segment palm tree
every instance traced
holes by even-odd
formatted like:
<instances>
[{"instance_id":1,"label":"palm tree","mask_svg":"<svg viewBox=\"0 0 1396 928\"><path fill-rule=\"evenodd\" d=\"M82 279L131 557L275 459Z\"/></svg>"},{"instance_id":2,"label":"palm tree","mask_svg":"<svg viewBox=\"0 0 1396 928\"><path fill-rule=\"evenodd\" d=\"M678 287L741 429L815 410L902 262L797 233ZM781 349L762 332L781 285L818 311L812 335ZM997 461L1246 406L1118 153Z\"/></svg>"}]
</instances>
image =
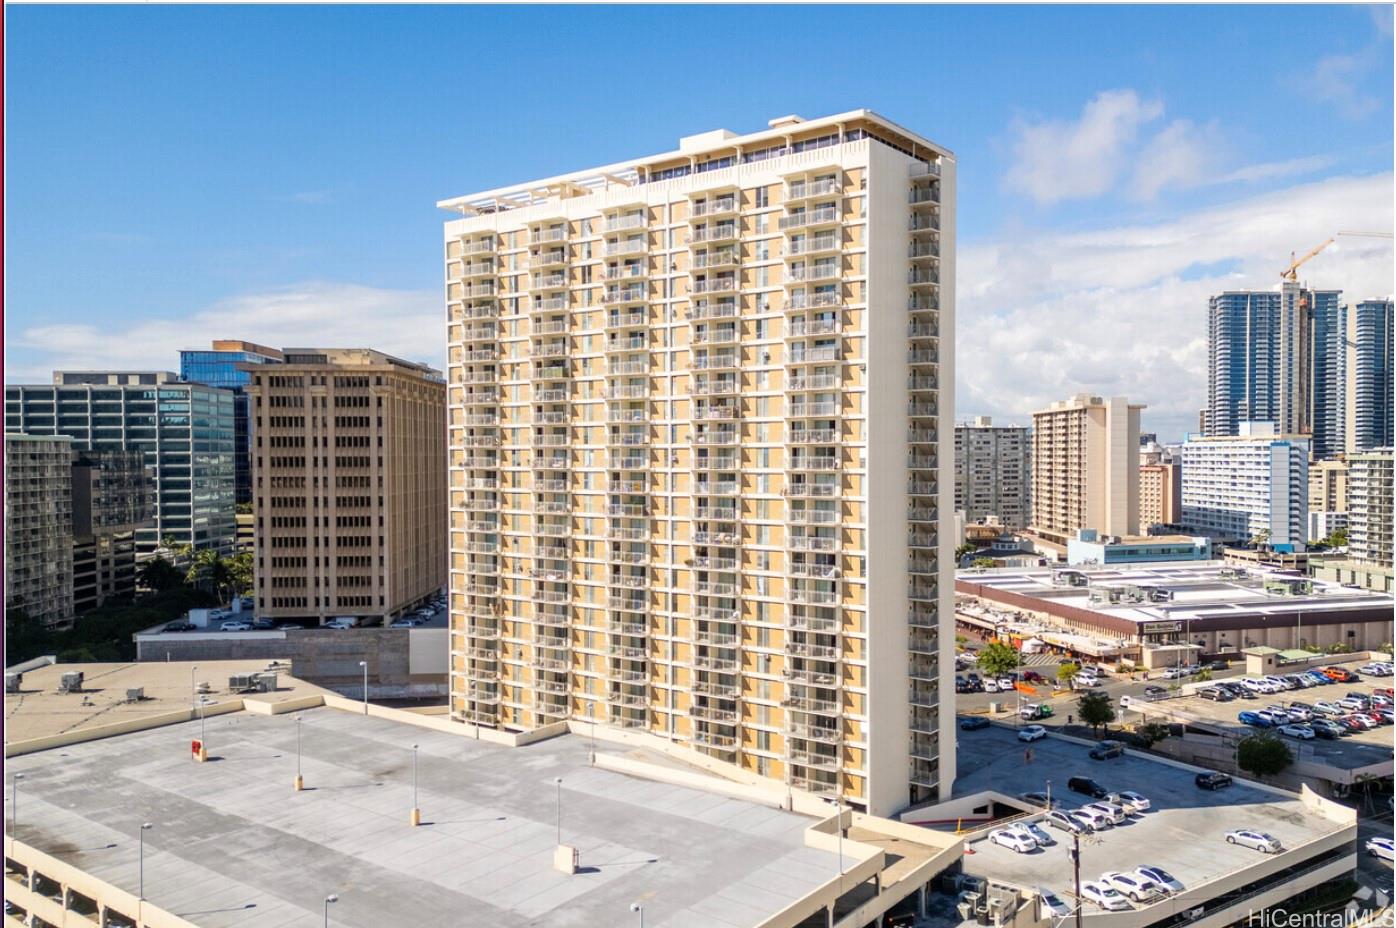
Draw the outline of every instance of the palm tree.
<instances>
[{"instance_id":1,"label":"palm tree","mask_svg":"<svg viewBox=\"0 0 1396 928\"><path fill-rule=\"evenodd\" d=\"M220 603L228 600L227 594L233 584L233 573L229 561L213 549L204 549L195 553L186 573L186 579L190 584L207 589L218 597Z\"/></svg>"},{"instance_id":2,"label":"palm tree","mask_svg":"<svg viewBox=\"0 0 1396 928\"><path fill-rule=\"evenodd\" d=\"M141 586L146 589L157 592L172 589L182 585L185 576L170 561L163 557L157 556L145 562L138 571L138 579Z\"/></svg>"}]
</instances>

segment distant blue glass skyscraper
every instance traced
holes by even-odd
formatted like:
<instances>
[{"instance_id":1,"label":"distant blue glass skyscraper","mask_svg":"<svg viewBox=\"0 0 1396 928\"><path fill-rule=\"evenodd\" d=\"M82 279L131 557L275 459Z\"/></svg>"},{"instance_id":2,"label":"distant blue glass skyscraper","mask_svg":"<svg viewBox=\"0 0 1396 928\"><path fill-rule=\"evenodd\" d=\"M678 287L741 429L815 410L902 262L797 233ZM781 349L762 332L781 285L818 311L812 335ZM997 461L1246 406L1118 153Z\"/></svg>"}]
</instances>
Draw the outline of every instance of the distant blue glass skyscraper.
<instances>
[{"instance_id":1,"label":"distant blue glass skyscraper","mask_svg":"<svg viewBox=\"0 0 1396 928\"><path fill-rule=\"evenodd\" d=\"M1393 447L1393 340L1393 302L1389 300L1365 300L1356 304L1348 313L1349 385L1345 385L1350 400L1345 450L1352 452Z\"/></svg>"},{"instance_id":2,"label":"distant blue glass skyscraper","mask_svg":"<svg viewBox=\"0 0 1396 928\"><path fill-rule=\"evenodd\" d=\"M281 363L282 355L279 350L239 340L214 340L209 350L187 349L180 352L180 380L228 389L234 392L234 423L236 454L235 498L237 503L250 503L252 499L251 472L251 423L248 398L244 389L250 381L250 373L239 367L244 364Z\"/></svg>"},{"instance_id":3,"label":"distant blue glass skyscraper","mask_svg":"<svg viewBox=\"0 0 1396 928\"><path fill-rule=\"evenodd\" d=\"M1233 291L1214 296L1209 300L1209 374L1205 434L1212 437L1235 435L1244 421L1273 421L1282 435L1312 434L1313 455L1318 459L1392 444L1392 302L1376 299L1346 305L1339 290L1310 290L1286 281L1277 291Z\"/></svg>"}]
</instances>

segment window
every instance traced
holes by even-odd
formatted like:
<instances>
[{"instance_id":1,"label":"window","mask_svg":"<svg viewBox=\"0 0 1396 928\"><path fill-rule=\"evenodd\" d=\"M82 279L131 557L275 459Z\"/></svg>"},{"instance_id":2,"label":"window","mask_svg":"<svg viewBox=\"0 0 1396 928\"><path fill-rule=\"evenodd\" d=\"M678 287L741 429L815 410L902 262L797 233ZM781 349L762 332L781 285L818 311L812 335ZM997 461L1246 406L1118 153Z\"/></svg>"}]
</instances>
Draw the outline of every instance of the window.
<instances>
[{"instance_id":1,"label":"window","mask_svg":"<svg viewBox=\"0 0 1396 928\"><path fill-rule=\"evenodd\" d=\"M769 206L769 200L767 188L763 187L758 187L754 192L754 202L756 208L763 208Z\"/></svg>"}]
</instances>

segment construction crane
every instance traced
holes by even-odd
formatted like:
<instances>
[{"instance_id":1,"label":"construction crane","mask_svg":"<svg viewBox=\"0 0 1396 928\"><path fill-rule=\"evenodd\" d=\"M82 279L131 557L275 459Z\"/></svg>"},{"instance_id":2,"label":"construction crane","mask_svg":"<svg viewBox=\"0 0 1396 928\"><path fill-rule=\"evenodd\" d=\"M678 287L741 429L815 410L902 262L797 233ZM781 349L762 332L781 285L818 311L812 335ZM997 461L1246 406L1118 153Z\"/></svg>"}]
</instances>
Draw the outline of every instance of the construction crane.
<instances>
[{"instance_id":1,"label":"construction crane","mask_svg":"<svg viewBox=\"0 0 1396 928\"><path fill-rule=\"evenodd\" d=\"M1299 267L1317 255L1330 245L1334 243L1338 237L1372 237L1392 239L1394 233L1347 231L1339 231L1301 257L1296 259L1292 251L1291 256L1291 263L1281 274L1281 280L1292 282L1297 282L1297 271Z\"/></svg>"}]
</instances>

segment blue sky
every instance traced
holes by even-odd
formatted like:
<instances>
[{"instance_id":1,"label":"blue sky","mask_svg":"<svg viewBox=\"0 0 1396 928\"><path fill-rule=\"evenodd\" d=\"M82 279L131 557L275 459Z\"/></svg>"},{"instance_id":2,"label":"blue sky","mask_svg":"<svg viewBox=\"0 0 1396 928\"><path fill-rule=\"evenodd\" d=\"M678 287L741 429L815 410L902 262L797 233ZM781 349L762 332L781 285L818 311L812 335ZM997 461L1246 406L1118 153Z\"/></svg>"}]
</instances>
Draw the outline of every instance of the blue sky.
<instances>
[{"instance_id":1,"label":"blue sky","mask_svg":"<svg viewBox=\"0 0 1396 928\"><path fill-rule=\"evenodd\" d=\"M1144 425L1180 435L1201 396L1205 295L1223 287L1268 286L1292 249L1305 250L1339 228L1391 229L1392 44L1390 7L502 7L8 7L6 13L6 380L42 378L52 366L176 365L173 348L225 336L283 343L358 340L439 363L445 352L440 321L439 198L671 148L679 136L719 127L750 132L785 112L814 116L867 105L948 146L959 157L959 411L1019 418L1042 401L1079 390L1122 392L1149 404ZM1317 285L1390 293L1390 247L1353 240L1310 264Z\"/></svg>"}]
</instances>

